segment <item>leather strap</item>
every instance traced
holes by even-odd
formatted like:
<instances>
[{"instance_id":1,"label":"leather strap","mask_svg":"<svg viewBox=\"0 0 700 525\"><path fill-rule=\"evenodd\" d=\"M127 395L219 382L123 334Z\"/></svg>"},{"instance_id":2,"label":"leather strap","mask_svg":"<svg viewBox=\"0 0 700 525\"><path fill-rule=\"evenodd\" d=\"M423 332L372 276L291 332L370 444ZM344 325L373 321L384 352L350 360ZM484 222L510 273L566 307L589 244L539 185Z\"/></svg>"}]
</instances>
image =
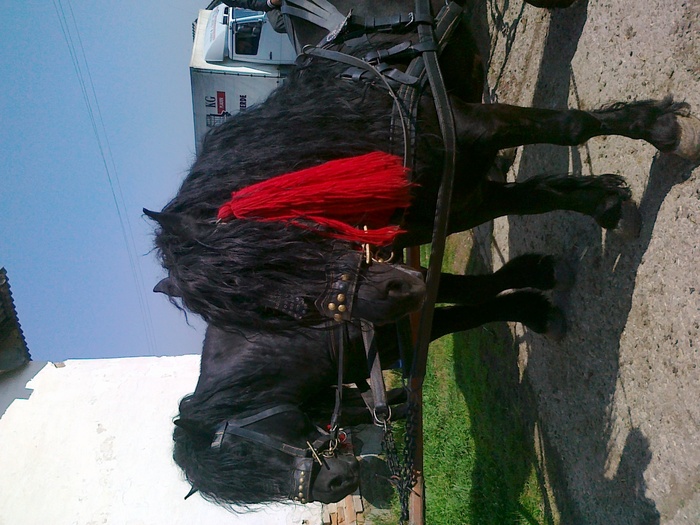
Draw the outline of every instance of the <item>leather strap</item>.
<instances>
[{"instance_id":1,"label":"leather strap","mask_svg":"<svg viewBox=\"0 0 700 525\"><path fill-rule=\"evenodd\" d=\"M363 339L368 365L370 372L370 385L372 393L373 403L372 411L374 419L378 423L386 422L390 417L390 412L387 400L386 391L380 360L376 343L374 327L371 323L363 320L361 324Z\"/></svg>"},{"instance_id":2,"label":"leather strap","mask_svg":"<svg viewBox=\"0 0 700 525\"><path fill-rule=\"evenodd\" d=\"M309 22L320 27L322 27L330 32L345 24L347 17L341 14L334 5L325 0L286 0L281 8L281 14L295 17Z\"/></svg>"},{"instance_id":3,"label":"leather strap","mask_svg":"<svg viewBox=\"0 0 700 525\"><path fill-rule=\"evenodd\" d=\"M350 321L357 288L358 279L363 262L362 253L351 251L334 258L334 262L327 266L326 273L327 286L322 295L316 299L314 304L322 316L338 322L345 321Z\"/></svg>"},{"instance_id":4,"label":"leather strap","mask_svg":"<svg viewBox=\"0 0 700 525\"><path fill-rule=\"evenodd\" d=\"M340 419L342 411L343 392L345 357L345 349L347 342L347 323L335 327L331 334L331 345L334 346L335 338L337 334L337 345L335 348L337 356L337 380L335 402L334 409L331 416L330 425L330 438L332 443L337 442L340 425Z\"/></svg>"},{"instance_id":5,"label":"leather strap","mask_svg":"<svg viewBox=\"0 0 700 525\"><path fill-rule=\"evenodd\" d=\"M416 356L411 375L418 385L422 385L426 369L428 348L430 341L430 335L441 270L446 238L457 154L455 124L450 102L438 62L438 51L426 51L422 55L434 100L444 144L444 166L442 179L437 199L430 258L426 280L426 297L420 320L416 345ZM419 41L424 42L434 41L432 27L427 24L418 24ZM430 12L429 0L416 0L416 12Z\"/></svg>"}]
</instances>

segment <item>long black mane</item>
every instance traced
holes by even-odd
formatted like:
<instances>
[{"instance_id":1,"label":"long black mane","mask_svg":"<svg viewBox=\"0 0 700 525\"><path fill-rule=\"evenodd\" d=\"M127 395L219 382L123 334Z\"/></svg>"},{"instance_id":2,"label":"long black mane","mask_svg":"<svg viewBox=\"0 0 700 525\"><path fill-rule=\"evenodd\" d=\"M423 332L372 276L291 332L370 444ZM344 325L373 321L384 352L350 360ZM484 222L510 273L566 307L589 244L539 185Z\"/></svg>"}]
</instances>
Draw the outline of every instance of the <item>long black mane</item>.
<instances>
[{"instance_id":1,"label":"long black mane","mask_svg":"<svg viewBox=\"0 0 700 525\"><path fill-rule=\"evenodd\" d=\"M325 285L325 269L338 242L332 242L315 232L281 224L239 220L216 223L217 211L230 197L232 191L289 172L315 166L330 160L389 149L391 99L388 94L368 85L338 80L339 67L322 62L300 69L265 102L235 116L207 135L200 154L176 196L162 211L178 216L183 225L175 231L161 228L156 231L156 245L163 265L180 291L184 305L217 326L233 329L243 326L273 329L296 329L301 321L274 310L274 303L281 298L300 297L311 305ZM318 324L322 319L309 308L309 314L301 322L306 325Z\"/></svg>"},{"instance_id":2,"label":"long black mane","mask_svg":"<svg viewBox=\"0 0 700 525\"><path fill-rule=\"evenodd\" d=\"M327 332L301 328L291 340L286 335L229 333L210 326L207 331L202 354L200 379L195 392L182 399L179 406L179 420L173 434L174 443L173 458L182 469L191 485L197 488L204 498L230 508L236 506L237 510L251 504L288 499L290 486L289 456L243 439L226 438L220 450L210 448L218 425L229 418L256 413L267 407L283 404L301 405L320 401L320 392L327 390L332 396L330 385L335 372L327 350L326 342ZM313 363L313 372L289 374L289 370L298 370L300 362ZM280 345L285 345L285 352L280 352Z\"/></svg>"}]
</instances>

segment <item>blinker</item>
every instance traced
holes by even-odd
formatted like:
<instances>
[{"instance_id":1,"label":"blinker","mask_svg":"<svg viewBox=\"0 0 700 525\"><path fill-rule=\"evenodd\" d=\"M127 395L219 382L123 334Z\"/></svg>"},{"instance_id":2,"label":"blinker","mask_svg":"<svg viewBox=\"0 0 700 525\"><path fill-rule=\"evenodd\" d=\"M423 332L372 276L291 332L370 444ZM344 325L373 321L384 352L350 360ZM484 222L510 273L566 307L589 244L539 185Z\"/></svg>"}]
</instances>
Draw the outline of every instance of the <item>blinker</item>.
<instances>
[{"instance_id":1,"label":"blinker","mask_svg":"<svg viewBox=\"0 0 700 525\"><path fill-rule=\"evenodd\" d=\"M347 252L336 258L334 262L326 268L326 289L315 302L317 309L324 317L332 319L336 322L349 321L351 317L354 298L358 284L357 279L364 264L363 254L359 252Z\"/></svg>"}]
</instances>

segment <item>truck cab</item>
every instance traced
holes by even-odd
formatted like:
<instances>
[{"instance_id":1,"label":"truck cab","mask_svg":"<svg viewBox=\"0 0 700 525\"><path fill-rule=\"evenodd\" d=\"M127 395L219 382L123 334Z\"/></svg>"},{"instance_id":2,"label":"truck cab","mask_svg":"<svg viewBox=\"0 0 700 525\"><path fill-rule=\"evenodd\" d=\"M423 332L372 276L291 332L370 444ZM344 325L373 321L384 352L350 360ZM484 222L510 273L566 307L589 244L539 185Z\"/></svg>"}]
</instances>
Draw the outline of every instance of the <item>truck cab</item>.
<instances>
[{"instance_id":1,"label":"truck cab","mask_svg":"<svg viewBox=\"0 0 700 525\"><path fill-rule=\"evenodd\" d=\"M265 100L273 90L281 84L294 66L296 54L287 34L275 32L265 13L230 7L219 3L210 9L200 10L199 15L193 26L194 41L190 64L196 151L199 152L203 138L210 129L220 124L233 115Z\"/></svg>"}]
</instances>

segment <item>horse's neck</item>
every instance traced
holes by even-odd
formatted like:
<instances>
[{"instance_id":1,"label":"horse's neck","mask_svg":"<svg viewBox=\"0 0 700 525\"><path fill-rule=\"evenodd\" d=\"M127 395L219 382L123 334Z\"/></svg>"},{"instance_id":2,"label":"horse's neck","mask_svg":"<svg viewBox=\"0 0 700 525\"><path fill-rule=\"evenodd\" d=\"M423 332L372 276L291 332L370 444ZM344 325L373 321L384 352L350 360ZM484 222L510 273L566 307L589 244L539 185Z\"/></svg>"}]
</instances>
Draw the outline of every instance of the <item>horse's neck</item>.
<instances>
[{"instance_id":1,"label":"horse's neck","mask_svg":"<svg viewBox=\"0 0 700 525\"><path fill-rule=\"evenodd\" d=\"M309 394L328 384L335 373L328 350L326 334L322 331L305 329L282 334L256 333L249 334L226 332L211 326L207 328L201 361L200 378L195 392L214 391L218 390L218 386L230 382L254 382L256 387L269 390L269 402L290 403L302 403Z\"/></svg>"}]
</instances>

